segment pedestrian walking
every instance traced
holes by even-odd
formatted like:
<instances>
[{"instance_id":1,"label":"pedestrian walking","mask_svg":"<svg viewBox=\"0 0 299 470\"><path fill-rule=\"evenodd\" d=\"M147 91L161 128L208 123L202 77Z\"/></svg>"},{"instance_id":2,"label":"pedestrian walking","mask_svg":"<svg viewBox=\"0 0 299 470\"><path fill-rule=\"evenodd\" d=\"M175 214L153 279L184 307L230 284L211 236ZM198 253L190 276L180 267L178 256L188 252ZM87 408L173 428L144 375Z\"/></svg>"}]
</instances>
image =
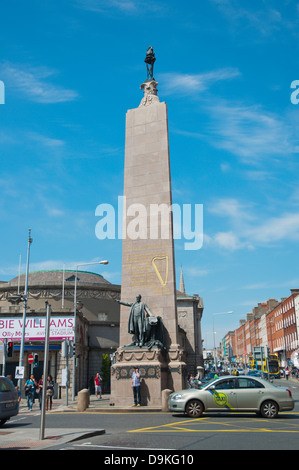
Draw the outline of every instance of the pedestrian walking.
<instances>
[{"instance_id":1,"label":"pedestrian walking","mask_svg":"<svg viewBox=\"0 0 299 470\"><path fill-rule=\"evenodd\" d=\"M38 386L33 374L32 374L25 384L25 394L27 398L27 406L29 411L32 411L33 401L34 403L35 392Z\"/></svg>"},{"instance_id":2,"label":"pedestrian walking","mask_svg":"<svg viewBox=\"0 0 299 470\"><path fill-rule=\"evenodd\" d=\"M95 386L95 390L96 398L101 399L102 399L102 379L99 373L97 373L94 382Z\"/></svg>"},{"instance_id":3,"label":"pedestrian walking","mask_svg":"<svg viewBox=\"0 0 299 470\"><path fill-rule=\"evenodd\" d=\"M43 385L43 374L42 376L38 383L38 387L36 391L38 395L39 401L40 411L42 407L42 401Z\"/></svg>"},{"instance_id":4,"label":"pedestrian walking","mask_svg":"<svg viewBox=\"0 0 299 470\"><path fill-rule=\"evenodd\" d=\"M134 403L132 406L141 406L141 393L140 388L141 384L140 379L141 379L141 375L137 366L135 366L134 369L134 371L132 375L132 384Z\"/></svg>"},{"instance_id":5,"label":"pedestrian walking","mask_svg":"<svg viewBox=\"0 0 299 470\"><path fill-rule=\"evenodd\" d=\"M51 411L52 407L52 400L54 393L54 382L51 375L48 375L47 383L46 386L47 386L46 393L46 409L48 412L49 406Z\"/></svg>"},{"instance_id":6,"label":"pedestrian walking","mask_svg":"<svg viewBox=\"0 0 299 470\"><path fill-rule=\"evenodd\" d=\"M190 374L190 376L188 382L188 388L195 388L195 379L193 374Z\"/></svg>"},{"instance_id":7,"label":"pedestrian walking","mask_svg":"<svg viewBox=\"0 0 299 470\"><path fill-rule=\"evenodd\" d=\"M17 391L18 395L18 407L20 406L21 398L21 394L19 386L15 386L15 390Z\"/></svg>"},{"instance_id":8,"label":"pedestrian walking","mask_svg":"<svg viewBox=\"0 0 299 470\"><path fill-rule=\"evenodd\" d=\"M286 380L288 380L290 373L288 368L286 368L285 371Z\"/></svg>"}]
</instances>

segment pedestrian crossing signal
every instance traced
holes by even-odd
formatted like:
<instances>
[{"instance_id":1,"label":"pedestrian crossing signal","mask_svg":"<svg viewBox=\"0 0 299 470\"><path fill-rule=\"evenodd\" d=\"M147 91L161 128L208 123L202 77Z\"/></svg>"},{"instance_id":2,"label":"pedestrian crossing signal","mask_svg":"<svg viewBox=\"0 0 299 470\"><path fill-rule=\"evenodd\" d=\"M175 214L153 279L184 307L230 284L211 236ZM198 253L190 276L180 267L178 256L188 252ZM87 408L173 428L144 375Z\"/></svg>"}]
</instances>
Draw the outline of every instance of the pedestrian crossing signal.
<instances>
[{"instance_id":1,"label":"pedestrian crossing signal","mask_svg":"<svg viewBox=\"0 0 299 470\"><path fill-rule=\"evenodd\" d=\"M7 346L7 357L10 358L13 356L13 343L12 341L8 341Z\"/></svg>"},{"instance_id":2,"label":"pedestrian crossing signal","mask_svg":"<svg viewBox=\"0 0 299 470\"><path fill-rule=\"evenodd\" d=\"M38 367L39 363L39 357L37 353L35 353L34 356L34 363L33 361L34 367Z\"/></svg>"}]
</instances>

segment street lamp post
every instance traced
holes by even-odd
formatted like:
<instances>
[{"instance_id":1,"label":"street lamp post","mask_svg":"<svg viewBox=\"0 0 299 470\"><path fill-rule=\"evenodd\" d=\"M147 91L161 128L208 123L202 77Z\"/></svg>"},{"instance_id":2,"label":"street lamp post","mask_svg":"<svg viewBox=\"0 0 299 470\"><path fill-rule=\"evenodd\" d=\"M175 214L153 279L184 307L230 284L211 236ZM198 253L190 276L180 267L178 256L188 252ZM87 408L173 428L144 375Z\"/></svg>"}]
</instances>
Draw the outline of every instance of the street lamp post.
<instances>
[{"instance_id":1,"label":"street lamp post","mask_svg":"<svg viewBox=\"0 0 299 470\"><path fill-rule=\"evenodd\" d=\"M215 371L217 371L216 366L216 353L215 338L215 334L216 334L214 326L214 316L218 315L222 315L231 314L233 313L233 311L230 311L226 312L216 313L212 314L213 318L213 336L214 356L214 365Z\"/></svg>"},{"instance_id":2,"label":"street lamp post","mask_svg":"<svg viewBox=\"0 0 299 470\"><path fill-rule=\"evenodd\" d=\"M74 327L73 325L74 331L74 336L73 343L75 347L75 351L76 349L76 314L77 294L77 280L78 270L79 266L83 266L99 264L103 264L107 265L109 262L106 260L102 260L104 261L86 263L78 264L76 267L75 283L74 292ZM76 356L74 353L73 358L73 378L72 397L73 402L75 399L75 388L76 368Z\"/></svg>"},{"instance_id":3,"label":"street lamp post","mask_svg":"<svg viewBox=\"0 0 299 470\"><path fill-rule=\"evenodd\" d=\"M19 362L19 367L23 366L24 358L24 349L25 339L26 317L27 307L28 285L29 264L30 252L30 244L31 246L33 240L31 237L31 229L29 229L28 243L27 254L26 273L24 294L22 297L24 303L23 312L22 334L21 340L21 344ZM18 384L21 391L21 379L19 379L19 383Z\"/></svg>"}]
</instances>

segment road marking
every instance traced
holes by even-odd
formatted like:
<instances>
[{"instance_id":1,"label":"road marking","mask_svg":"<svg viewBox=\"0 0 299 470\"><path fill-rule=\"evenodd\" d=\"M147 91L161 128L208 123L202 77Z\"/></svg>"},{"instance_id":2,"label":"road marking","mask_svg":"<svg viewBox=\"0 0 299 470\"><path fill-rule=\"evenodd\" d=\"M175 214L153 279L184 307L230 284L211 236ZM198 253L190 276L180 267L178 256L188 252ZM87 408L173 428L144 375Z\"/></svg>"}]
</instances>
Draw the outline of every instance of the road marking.
<instances>
[{"instance_id":1,"label":"road marking","mask_svg":"<svg viewBox=\"0 0 299 470\"><path fill-rule=\"evenodd\" d=\"M183 429L177 428L179 429L173 428L175 429L168 429L167 432L174 432L172 433L179 432L189 432L198 433L200 432L205 433L212 432L210 433L223 432L232 433L234 432L239 433L237 432L248 433L254 433L254 432L258 433L262 432L266 433L299 433L299 430L280 430L266 429L264 428L260 429L256 428L252 429L243 429L239 428L235 429L194 429L190 430L182 428ZM139 429L138 432L150 433L148 432L163 433L167 431L165 430L160 429L152 430L152 431ZM130 432L136 432L138 431L127 431Z\"/></svg>"},{"instance_id":2,"label":"road marking","mask_svg":"<svg viewBox=\"0 0 299 470\"><path fill-rule=\"evenodd\" d=\"M194 419L182 421L156 426L127 431L129 433L148 433L152 432L157 433L162 433L166 432L175 433L182 432L186 433L213 432L211 433L220 432L228 432L235 433L233 432L252 433L299 433L299 428L298 424L295 424L286 420L287 419L281 420L270 421L266 419L246 419L247 422L253 425L262 422L267 423L276 427L276 429L266 427L260 428L255 427L241 428L236 427L237 422L232 422L222 421L221 426L226 428L224 429L218 428L214 429L208 429L203 426L203 429L190 429L187 427L201 423L204 425L216 424L219 428L219 421L210 421L209 417L203 417ZM287 425L290 427L298 426L298 429L277 429L281 425ZM226 429L227 427L235 426L233 429ZM293 415L299 413L295 412L296 413L287 413ZM244 427L244 420L242 424Z\"/></svg>"},{"instance_id":3,"label":"road marking","mask_svg":"<svg viewBox=\"0 0 299 470\"><path fill-rule=\"evenodd\" d=\"M158 426L149 427L147 428L143 428L135 430L127 431L133 433L141 431L139 432L141 432L153 430L160 428L163 428L176 426L182 424L192 424L195 422L196 422L208 419L208 417L204 417L206 418L198 418L190 420L187 421L189 422L183 421L182 421L175 423L170 423Z\"/></svg>"}]
</instances>

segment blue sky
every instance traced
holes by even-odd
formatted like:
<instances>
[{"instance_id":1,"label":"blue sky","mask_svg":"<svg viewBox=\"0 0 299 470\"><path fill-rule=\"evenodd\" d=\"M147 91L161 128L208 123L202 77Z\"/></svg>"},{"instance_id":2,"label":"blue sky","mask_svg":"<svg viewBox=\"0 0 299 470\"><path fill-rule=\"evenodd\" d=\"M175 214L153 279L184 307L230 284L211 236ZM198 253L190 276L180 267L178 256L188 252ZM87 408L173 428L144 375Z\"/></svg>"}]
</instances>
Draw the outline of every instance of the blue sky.
<instances>
[{"instance_id":1,"label":"blue sky","mask_svg":"<svg viewBox=\"0 0 299 470\"><path fill-rule=\"evenodd\" d=\"M173 203L203 204L204 220L204 245L199 251L185 251L183 241L175 240L177 283L183 266L186 292L203 296L205 307L202 327L206 347L213 345L212 324L213 313L233 311L233 315L214 316L217 342L229 329L237 329L239 322L258 302L288 296L290 288L299 287L298 258L299 223L298 144L299 106L291 103L291 83L299 78L299 2L283 0L194 0L188 2L128 0L63 0L50 2L10 0L1 4L0 31L0 78L5 84L5 104L0 106L0 218L0 280L9 280L17 274L20 252L24 272L27 245L28 227L32 229L31 269L68 269L82 263L108 259L110 265L93 268L112 282L121 284L121 240L97 240L95 209L101 203L116 204L123 187L125 116L127 110L138 106L143 96L139 86L146 78L144 57L150 43L156 51L155 75L160 101L167 101L168 111Z\"/></svg>"}]
</instances>

